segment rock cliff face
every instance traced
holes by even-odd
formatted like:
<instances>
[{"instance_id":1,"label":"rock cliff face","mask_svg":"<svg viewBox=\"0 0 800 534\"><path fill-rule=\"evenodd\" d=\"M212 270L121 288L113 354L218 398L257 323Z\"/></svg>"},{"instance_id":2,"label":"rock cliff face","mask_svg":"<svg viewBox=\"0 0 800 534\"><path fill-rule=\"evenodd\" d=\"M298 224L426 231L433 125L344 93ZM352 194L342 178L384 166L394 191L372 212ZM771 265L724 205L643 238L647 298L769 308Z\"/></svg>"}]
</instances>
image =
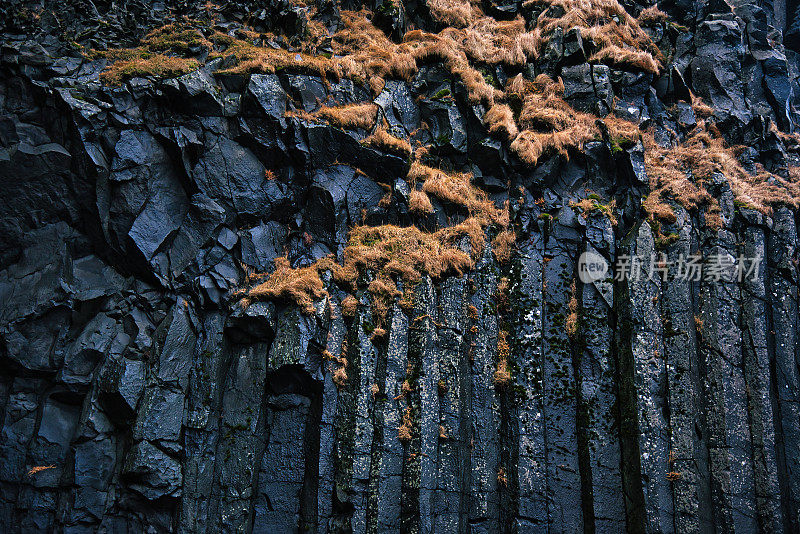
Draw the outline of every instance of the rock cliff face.
<instances>
[{"instance_id":1,"label":"rock cliff face","mask_svg":"<svg viewBox=\"0 0 800 534\"><path fill-rule=\"evenodd\" d=\"M0 7L3 30L0 90L0 532L394 532L800 533L800 356L798 352L797 114L799 62L790 42L798 17L793 3L668 0L653 9L633 1L376 2L365 12L354 2L116 2L11 0ZM588 250L612 266L627 255L673 263L668 277L652 276L644 263L629 276L581 282L577 259ZM743 277L681 278L672 267L696 253L708 258L760 258L761 266Z\"/></svg>"}]
</instances>

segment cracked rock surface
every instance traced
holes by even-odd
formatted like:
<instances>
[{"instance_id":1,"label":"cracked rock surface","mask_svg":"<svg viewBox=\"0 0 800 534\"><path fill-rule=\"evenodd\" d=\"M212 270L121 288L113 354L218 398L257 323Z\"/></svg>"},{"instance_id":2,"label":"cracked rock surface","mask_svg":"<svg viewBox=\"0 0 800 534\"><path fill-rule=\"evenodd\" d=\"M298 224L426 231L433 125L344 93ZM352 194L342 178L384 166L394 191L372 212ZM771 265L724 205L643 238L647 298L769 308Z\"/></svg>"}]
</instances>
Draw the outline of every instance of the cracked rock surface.
<instances>
[{"instance_id":1,"label":"cracked rock surface","mask_svg":"<svg viewBox=\"0 0 800 534\"><path fill-rule=\"evenodd\" d=\"M376 95L365 80L331 79L291 70L223 76L224 56L176 78L134 77L115 88L98 79L109 60L88 58L77 49L134 47L147 29L210 9L190 0L106 2L9 0L0 11L0 271L0 532L365 533L800 533L800 362L798 322L798 212L785 204L764 213L738 201L724 175L705 184L719 204L719 225L708 225L706 213L674 204L674 221L653 225L641 206L649 191L644 145L597 136L567 158L552 153L529 167L483 125L485 105L468 101L464 85L436 61L423 65L411 80L389 79ZM503 83L520 72L562 78L565 99L575 110L633 121L663 143L694 128L701 119L691 102L696 94L713 108L713 121L748 169L780 173L798 165L796 130L800 67L797 45L800 9L790 2L674 0L660 4L671 20L648 31L671 52L659 75L592 61L587 36L571 29L550 40L547 52L521 69L487 67L487 76ZM409 303L394 302L381 320L367 288L375 273L362 272L353 291L323 276L326 293L308 313L286 298L243 303L235 295L253 272L271 272L280 256L299 269L332 254L341 261L353 225L393 225L434 231L466 220L464 207L431 194L431 212L410 210L409 158L362 142L372 132L305 118L321 106L369 102L394 136L426 146L452 170L467 172L498 208L507 206L515 241L508 261L500 261L492 229L471 270L435 279L423 272ZM624 255L759 257L762 268L742 280L686 280L646 276L582 283L577 276L579 255L589 250L613 266ZM309 21L299 3L266 0L221 2L219 25L248 23L260 33L286 27L302 37ZM377 13L374 23L395 40L414 27L439 30L421 2L377 2L363 4ZM333 32L342 10L359 9L361 2L318 1L315 15ZM501 21L528 10L518 1L483 1L482 9ZM574 209L589 191L614 203L615 217ZM624 7L636 16L646 5L626 0ZM502 361L510 374L509 384L497 378Z\"/></svg>"}]
</instances>

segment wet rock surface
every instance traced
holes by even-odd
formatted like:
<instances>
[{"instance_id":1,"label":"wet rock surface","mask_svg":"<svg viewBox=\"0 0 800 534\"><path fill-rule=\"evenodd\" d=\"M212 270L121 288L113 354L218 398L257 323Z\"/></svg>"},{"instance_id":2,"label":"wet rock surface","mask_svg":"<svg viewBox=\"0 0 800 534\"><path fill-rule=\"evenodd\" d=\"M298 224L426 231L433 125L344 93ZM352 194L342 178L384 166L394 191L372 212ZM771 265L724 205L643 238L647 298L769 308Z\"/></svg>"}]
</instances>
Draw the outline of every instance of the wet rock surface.
<instances>
[{"instance_id":1,"label":"wet rock surface","mask_svg":"<svg viewBox=\"0 0 800 534\"><path fill-rule=\"evenodd\" d=\"M472 532L563 532L732 533L800 531L800 365L798 357L798 212L783 206L768 216L735 202L724 180L714 184L723 223L710 228L703 215L676 207L676 221L653 229L640 207L648 185L642 144L620 146L614 139L596 138L568 160L555 154L529 169L479 123L486 110L463 100L464 87L429 64L410 82L390 79L377 95L360 83L289 72L218 77L212 65L171 80L135 78L114 89L97 81L106 61L83 58L69 43L128 46L166 18L203 13L193 2L66 2L60 13L45 4L10 1L0 7L4 22L0 70L0 532ZM659 76L586 62L592 51L579 31L567 31L539 63L564 82L565 98L574 108L603 117L611 113L653 128L662 142L697 124L689 90L713 106L715 122L732 144L748 144L751 161L775 172L798 161L769 125L792 132L799 89L797 53L783 48L776 20L793 22L782 7L674 1L664 8L676 22L652 30L654 42L672 42L674 56ZM433 214L415 215L409 209L408 158L363 144L369 132L312 121L287 111L315 112L322 102L348 103L374 101L381 120L400 137L418 136L454 168L470 172L498 207L508 203L517 242L508 262L497 261L489 236L474 269L460 277L421 278L409 306L391 305L379 336L367 284L370 272L352 295L359 301L354 314L343 311L344 290L328 278L328 293L309 315L283 300L243 304L233 294L252 272L270 272L281 255L300 268L332 253L341 260L351 226L364 223L439 228L465 219L459 206L433 198ZM587 250L614 264L620 255L759 257L762 268L742 281L685 281L658 277L583 283L577 278L578 257ZM260 32L291 26L302 36L307 20L292 2L226 2L227 21L249 20ZM428 22L427 8L410 3L400 12L383 9L381 26L391 35ZM597 211L585 214L570 206L589 190L617 203L618 222ZM522 9L516 2L488 2L484 8L498 19L509 19ZM359 6L320 2L317 9L334 28L339 9ZM507 358L512 383L497 384L498 361ZM577 312L577 333L567 325Z\"/></svg>"}]
</instances>

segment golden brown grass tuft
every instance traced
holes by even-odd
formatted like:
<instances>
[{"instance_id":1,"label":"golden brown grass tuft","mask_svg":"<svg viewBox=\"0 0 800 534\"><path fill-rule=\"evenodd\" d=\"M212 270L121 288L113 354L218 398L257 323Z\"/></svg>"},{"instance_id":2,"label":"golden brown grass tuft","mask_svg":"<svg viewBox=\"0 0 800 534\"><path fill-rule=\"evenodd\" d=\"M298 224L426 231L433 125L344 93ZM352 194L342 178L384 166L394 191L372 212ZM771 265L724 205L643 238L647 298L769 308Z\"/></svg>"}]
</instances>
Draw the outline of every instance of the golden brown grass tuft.
<instances>
[{"instance_id":1,"label":"golden brown grass tuft","mask_svg":"<svg viewBox=\"0 0 800 534\"><path fill-rule=\"evenodd\" d=\"M386 225L376 227L358 226L353 228L344 251L344 262L338 265L330 256L311 266L295 269L291 268L286 258L276 258L276 269L271 275L255 275L251 281L266 277L265 281L251 288L238 291L235 295L249 302L255 300L287 300L295 302L307 313L314 313L313 301L327 295L319 273L330 269L336 282L355 288L359 274L366 269L375 274L368 288L373 297L373 312L380 328L391 304L404 295L397 288L396 279L402 280L407 290L418 283L424 272L437 279L449 274L461 275L472 267L475 259L481 254L484 241L484 227L473 217L457 225L429 233L414 227L402 227ZM457 244L466 237L471 247L471 253L464 252ZM343 314L348 313L343 301Z\"/></svg>"},{"instance_id":2,"label":"golden brown grass tuft","mask_svg":"<svg viewBox=\"0 0 800 534\"><path fill-rule=\"evenodd\" d=\"M579 201L571 201L569 206L579 210L583 218L586 219L593 213L598 213L606 217L613 226L617 225L618 221L616 217L616 200L612 199L608 204L603 204L596 195L592 195Z\"/></svg>"},{"instance_id":3,"label":"golden brown grass tuft","mask_svg":"<svg viewBox=\"0 0 800 534\"><path fill-rule=\"evenodd\" d=\"M341 388L346 385L348 377L346 370L348 365L348 361L345 355L347 351L347 344L344 342L341 349L342 355L338 357L335 356L326 349L322 351L323 360L331 363L329 368L332 374L332 380L337 387Z\"/></svg>"},{"instance_id":4,"label":"golden brown grass tuft","mask_svg":"<svg viewBox=\"0 0 800 534\"><path fill-rule=\"evenodd\" d=\"M581 150L587 141L600 139L602 135L600 122L607 131L612 140L619 140L623 142L632 142L639 138L638 127L633 123L609 116L601 120L593 115L576 111L563 99L564 86L561 81L554 81L543 73L531 81L513 77L506 86L506 93L508 98L522 103L518 121L520 132L511 144L511 148L522 161L531 166L535 165L543 154L560 154L568 159L570 150Z\"/></svg>"},{"instance_id":5,"label":"golden brown grass tuft","mask_svg":"<svg viewBox=\"0 0 800 534\"><path fill-rule=\"evenodd\" d=\"M362 144L380 150L384 151L406 158L411 157L412 149L408 141L399 138L389 133L384 126L380 126L368 137L362 140Z\"/></svg>"},{"instance_id":6,"label":"golden brown grass tuft","mask_svg":"<svg viewBox=\"0 0 800 534\"><path fill-rule=\"evenodd\" d=\"M371 336L371 341L375 342L376 341L383 339L388 335L388 331L381 327L377 327L373 329Z\"/></svg>"},{"instance_id":7,"label":"golden brown grass tuft","mask_svg":"<svg viewBox=\"0 0 800 534\"><path fill-rule=\"evenodd\" d=\"M728 182L738 205L756 210L765 214L770 214L774 205L800 206L800 181L790 171L788 179L762 171L754 175L747 172L736 157L736 149L727 146L721 137L701 121L682 144L666 148L659 146L649 134L645 136L645 161L651 192L643 202L643 206L653 219L670 223L676 220L670 201L679 204L689 211L704 208L706 215L706 225L713 228L722 226L719 201L710 194L705 186L716 173L724 175Z\"/></svg>"},{"instance_id":8,"label":"golden brown grass tuft","mask_svg":"<svg viewBox=\"0 0 800 534\"><path fill-rule=\"evenodd\" d=\"M419 214L430 214L434 212L434 209L428 196L424 191L412 190L409 195L409 209L412 213Z\"/></svg>"},{"instance_id":9,"label":"golden brown grass tuft","mask_svg":"<svg viewBox=\"0 0 800 534\"><path fill-rule=\"evenodd\" d=\"M512 248L516 240L516 233L511 229L507 229L500 232L492 241L492 252L499 263L504 264L510 260L511 256Z\"/></svg>"},{"instance_id":10,"label":"golden brown grass tuft","mask_svg":"<svg viewBox=\"0 0 800 534\"><path fill-rule=\"evenodd\" d=\"M378 106L373 103L355 103L334 107L322 106L316 113L333 125L343 128L354 128L369 129L373 127L377 116Z\"/></svg>"},{"instance_id":11,"label":"golden brown grass tuft","mask_svg":"<svg viewBox=\"0 0 800 534\"><path fill-rule=\"evenodd\" d=\"M33 475L46 470L53 469L57 466L54 465L51 465L47 466L35 466L29 469L27 473L28 478L29 477L33 476Z\"/></svg>"},{"instance_id":12,"label":"golden brown grass tuft","mask_svg":"<svg viewBox=\"0 0 800 534\"><path fill-rule=\"evenodd\" d=\"M567 316L565 326L567 335L570 339L574 339L577 333L578 327L578 305L576 287L576 283L574 279L571 284L570 298L568 305L569 312Z\"/></svg>"},{"instance_id":13,"label":"golden brown grass tuft","mask_svg":"<svg viewBox=\"0 0 800 534\"><path fill-rule=\"evenodd\" d=\"M352 295L348 295L342 300L341 305L343 315L348 318L351 318L355 316L359 303L357 299Z\"/></svg>"},{"instance_id":14,"label":"golden brown grass tuft","mask_svg":"<svg viewBox=\"0 0 800 534\"><path fill-rule=\"evenodd\" d=\"M101 82L107 85L116 86L133 77L147 77L168 78L180 76L198 68L199 64L197 59L189 57L192 50L199 49L211 50L214 46L192 22L177 22L152 30L143 38L139 47L128 49L115 49L104 51L93 50L87 55L92 59L104 57L111 62L100 75Z\"/></svg>"},{"instance_id":15,"label":"golden brown grass tuft","mask_svg":"<svg viewBox=\"0 0 800 534\"><path fill-rule=\"evenodd\" d=\"M636 19L640 26L645 26L660 24L664 24L669 22L669 16L659 9L657 5L653 5L641 11L639 15Z\"/></svg>"},{"instance_id":16,"label":"golden brown grass tuft","mask_svg":"<svg viewBox=\"0 0 800 534\"><path fill-rule=\"evenodd\" d=\"M237 295L245 297L251 300L283 300L295 302L304 313L311 314L315 312L314 301L327 295L316 265L296 269L291 267L287 258L281 257L275 259L275 270L267 275L255 275L251 276L251 282L265 278L267 279L248 290L239 291Z\"/></svg>"},{"instance_id":17,"label":"golden brown grass tuft","mask_svg":"<svg viewBox=\"0 0 800 534\"><path fill-rule=\"evenodd\" d=\"M497 368L493 376L493 381L496 387L501 388L507 387L512 382L512 376L509 368L508 359L510 355L510 348L507 339L508 333L504 330L501 329L498 333L497 350Z\"/></svg>"},{"instance_id":18,"label":"golden brown grass tuft","mask_svg":"<svg viewBox=\"0 0 800 534\"><path fill-rule=\"evenodd\" d=\"M103 83L110 86L119 86L126 80L137 77L174 78L193 71L199 67L198 61L191 58L183 58L168 56L161 54L155 54L116 61L101 73L100 78Z\"/></svg>"},{"instance_id":19,"label":"golden brown grass tuft","mask_svg":"<svg viewBox=\"0 0 800 534\"><path fill-rule=\"evenodd\" d=\"M413 426L413 422L411 416L411 407L407 407L404 411L402 417L401 425L398 429L398 438L400 441L407 442L412 439Z\"/></svg>"},{"instance_id":20,"label":"golden brown grass tuft","mask_svg":"<svg viewBox=\"0 0 800 534\"><path fill-rule=\"evenodd\" d=\"M475 10L469 0L428 0L426 3L434 20L449 26L460 28L467 27L472 21L475 15L480 15L480 10Z\"/></svg>"},{"instance_id":21,"label":"golden brown grass tuft","mask_svg":"<svg viewBox=\"0 0 800 534\"><path fill-rule=\"evenodd\" d=\"M495 223L501 225L507 224L502 211L497 208L485 192L472 184L472 175L467 173L460 173L448 172L413 161L407 177L413 185L418 181L423 181L423 191L445 201L464 207L470 215L476 218L484 225Z\"/></svg>"},{"instance_id":22,"label":"golden brown grass tuft","mask_svg":"<svg viewBox=\"0 0 800 534\"><path fill-rule=\"evenodd\" d=\"M701 119L704 119L712 116L714 111L712 107L706 104L700 97L695 95L691 92L691 106L696 116Z\"/></svg>"},{"instance_id":23,"label":"golden brown grass tuft","mask_svg":"<svg viewBox=\"0 0 800 534\"><path fill-rule=\"evenodd\" d=\"M484 117L484 122L488 127L490 133L499 136L508 141L513 141L519 133L511 108L505 104L496 104L489 109Z\"/></svg>"},{"instance_id":24,"label":"golden brown grass tuft","mask_svg":"<svg viewBox=\"0 0 800 534\"><path fill-rule=\"evenodd\" d=\"M498 468L497 477L498 484L503 487L507 487L508 483L508 478L505 470L502 466Z\"/></svg>"},{"instance_id":25,"label":"golden brown grass tuft","mask_svg":"<svg viewBox=\"0 0 800 534\"><path fill-rule=\"evenodd\" d=\"M322 106L317 110L313 112L297 111L287 111L285 116L302 118L301 119L314 122L325 122L333 126L344 129L370 129L374 126L377 116L378 106L373 103L353 103L340 106Z\"/></svg>"},{"instance_id":26,"label":"golden brown grass tuft","mask_svg":"<svg viewBox=\"0 0 800 534\"><path fill-rule=\"evenodd\" d=\"M556 29L560 28L565 32L573 28L579 28L582 38L593 43L594 52L589 59L590 62L601 62L624 68L638 69L657 74L660 69L663 56L657 47L640 26L639 22L626 12L620 3L615 0L527 0L524 5L530 7L544 7L537 19L536 26L541 46L545 46Z\"/></svg>"},{"instance_id":27,"label":"golden brown grass tuft","mask_svg":"<svg viewBox=\"0 0 800 534\"><path fill-rule=\"evenodd\" d=\"M442 16L459 17L460 28L448 28L436 34L415 30L408 32L399 44L389 40L383 32L372 25L367 12L342 12L343 27L333 38L334 58L312 57L291 53L291 59L322 75L345 76L370 83L376 92L382 89L385 77L411 78L423 62L439 62L464 84L471 102L482 102L488 111L483 118L490 132L506 139L522 161L534 166L545 153L569 156L570 150L580 150L587 141L602 138L612 142L637 140L640 135L637 125L608 116L601 122L592 115L575 111L563 99L564 85L545 76L526 81L521 75L511 78L502 92L493 77L479 70L474 64L523 66L543 45L556 28L582 27L596 44L596 54L609 53L617 47L634 63L650 56L650 44L636 23L614 0L542 0L538 4L570 7L562 17L550 18L554 10L542 12L533 30L527 32L523 18L500 22L484 15L476 4L460 4L454 0L441 2L438 7L452 10ZM502 229L493 242L493 251L499 262L509 261L515 233L508 229L509 209L498 209L485 192L473 185L471 174L446 171L423 164L424 148L419 148L406 177L412 187L408 208L414 213L432 213L429 195L464 208L468 218L458 225L430 233L388 225L372 228L361 226L353 228L340 265L328 257L312 267L291 271L285 263L261 285L243 294L247 299L280 298L293 300L310 312L313 300L325 294L319 273L330 269L336 282L354 287L359 275L369 271L372 279L368 287L379 329L392 303L399 301L409 308L414 287L424 272L436 278L449 274L463 274L483 251L486 230L490 225ZM258 72L271 68L297 69L297 65L282 64L284 51L272 49L261 51L254 40L216 37L238 62L231 72ZM322 107L309 116L343 127L368 127L375 121L377 109L371 103L336 107ZM391 135L385 122L362 142L368 146L408 158L413 154L409 141ZM501 379L508 363L497 362ZM607 41L608 36L622 36L616 44ZM601 29L588 30L590 23L597 23ZM403 283L403 293L396 288L399 280Z\"/></svg>"},{"instance_id":28,"label":"golden brown grass tuft","mask_svg":"<svg viewBox=\"0 0 800 534\"><path fill-rule=\"evenodd\" d=\"M341 388L345 386L348 380L348 376L346 370L346 366L342 366L337 368L333 371L332 380L337 387Z\"/></svg>"}]
</instances>

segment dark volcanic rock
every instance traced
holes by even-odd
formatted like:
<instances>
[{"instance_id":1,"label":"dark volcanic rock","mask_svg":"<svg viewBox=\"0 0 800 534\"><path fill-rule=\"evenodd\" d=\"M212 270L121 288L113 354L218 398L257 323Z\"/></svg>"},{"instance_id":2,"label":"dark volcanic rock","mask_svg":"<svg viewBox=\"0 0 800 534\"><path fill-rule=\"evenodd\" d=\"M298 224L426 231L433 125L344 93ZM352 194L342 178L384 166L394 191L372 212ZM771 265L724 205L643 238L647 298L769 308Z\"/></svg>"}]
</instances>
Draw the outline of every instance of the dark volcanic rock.
<instances>
[{"instance_id":1,"label":"dark volcanic rock","mask_svg":"<svg viewBox=\"0 0 800 534\"><path fill-rule=\"evenodd\" d=\"M160 1L11 0L0 3L0 532L363 533L800 533L800 366L797 201L800 9L790 2L663 1L668 20L640 20L665 57L657 74L602 56L603 37L586 28L555 26L534 54L529 41L498 40L505 49L481 58L483 18L466 21L478 7L508 34L543 17L570 16L560 5L503 0L470 3L406 1ZM232 36L247 23L251 40L287 51L286 65L259 65L257 73L230 72L237 58L189 43L185 52L202 66L173 78L138 75L110 88L98 77L109 62L87 52L135 46L147 31L186 18ZM417 240L394 241L385 275L358 255L390 240L352 243L353 227L385 225L440 231L488 211L486 199L507 213L515 241L504 258L505 225L488 225L471 269L435 278L402 263ZM673 148L700 131L724 138L749 173L791 187L794 199L758 212L722 165L702 168L686 182L705 186L710 199L677 186L663 194L673 213L648 216L658 147ZM442 50L417 59L418 72L403 72L403 56L385 73L379 61L368 63L369 78L346 76L346 61L322 78L309 59L329 60L351 9L369 8L376 31L408 45L442 30L465 46L477 79L463 79L461 59ZM595 130L570 149L544 151L531 167L512 145L517 132L489 130L483 122L493 103L502 103L513 124L566 145L559 116L542 116L511 89L542 74L564 83L564 98ZM325 293L303 310L293 301L315 281L306 279L260 299L248 293L286 260L296 269L326 257L361 262L354 284L343 273L321 273ZM674 265L694 255L729 266L737 257L758 258L761 267L740 278L675 278ZM320 114L320 107L370 103L378 123L341 124ZM637 264L625 278L612 270L631 255L671 263L666 277ZM604 278L582 280L583 252L610 270ZM619 118L639 125L638 139L614 136ZM419 163L461 176L443 185ZM454 232L447 242L469 252L476 243ZM635 18L650 2L620 2ZM311 35L320 41L312 57L299 52ZM370 291L393 291L399 299L376 300ZM469 95L481 81L489 94ZM710 137L697 149L715 153Z\"/></svg>"}]
</instances>

